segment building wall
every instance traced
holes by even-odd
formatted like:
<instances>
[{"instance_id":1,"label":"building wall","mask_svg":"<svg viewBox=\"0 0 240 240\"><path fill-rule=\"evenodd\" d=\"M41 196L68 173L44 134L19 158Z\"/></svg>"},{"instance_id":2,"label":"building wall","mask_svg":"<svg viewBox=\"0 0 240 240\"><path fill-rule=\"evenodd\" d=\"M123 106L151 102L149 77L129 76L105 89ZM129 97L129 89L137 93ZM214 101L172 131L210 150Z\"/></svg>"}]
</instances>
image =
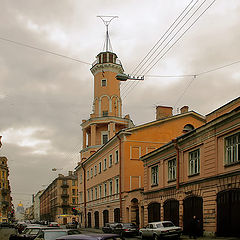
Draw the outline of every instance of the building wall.
<instances>
[{"instance_id":1,"label":"building wall","mask_svg":"<svg viewBox=\"0 0 240 240\"><path fill-rule=\"evenodd\" d=\"M5 157L0 157L0 222L3 222L8 221L8 211L9 213L12 209L12 203L10 193L11 192L10 190L9 179L8 181L9 172L7 162L7 158Z\"/></svg>"},{"instance_id":2,"label":"building wall","mask_svg":"<svg viewBox=\"0 0 240 240\"><path fill-rule=\"evenodd\" d=\"M117 136L112 141L97 152L93 156L86 160L83 160L83 166L78 168L77 172L79 181L79 191L82 196L79 209L83 216L84 214L84 174L83 167L85 169L86 185L86 216L91 213L91 226L94 226L94 212L97 211L102 215L104 210L109 210L109 221L115 208L120 208L119 193L116 194L116 179L119 179L123 195L122 212L122 221L125 222L129 220L134 221L130 209L136 208L136 200L132 201L131 196L128 192L143 188L143 163L138 159L143 155L161 146L177 136L177 134L182 133L183 129L186 124L191 124L196 127L202 125L205 119L197 117L193 113L189 113L176 118L174 117L157 122L148 126L130 129L128 131L121 139L121 153L120 150L120 142ZM110 180L113 184L112 194L109 193ZM104 184L107 183L107 192L105 197L104 195ZM99 227L103 227L103 219L99 218ZM99 186L102 185L102 195L99 197ZM141 195L138 195L137 201L139 204L142 200ZM99 162L102 162L102 170L99 174ZM118 151L119 160L116 164L116 151ZM107 165L106 171L104 169L104 159L106 159ZM109 166L110 157L112 154L112 167ZM120 160L121 162L121 182L120 179ZM95 188L97 188L97 199L95 195ZM97 168L97 173L95 176L95 165ZM83 224L85 224L84 217L83 218ZM129 203L135 206L128 205Z\"/></svg>"},{"instance_id":3,"label":"building wall","mask_svg":"<svg viewBox=\"0 0 240 240\"><path fill-rule=\"evenodd\" d=\"M206 234L214 235L217 231L217 208L216 197L221 191L228 190L240 189L240 170L239 166L240 158L236 163L226 164L226 138L235 134L240 134L240 115L239 110L236 110L220 117L209 123L184 136L178 138L178 146L180 150L179 157L180 166L179 189L177 189L177 178L173 181L169 181L168 170L168 161L177 157L176 150L173 143L164 146L154 155L144 158L144 173L144 208L145 212L144 223L148 222L148 207L151 202L159 202L161 205L161 219L164 219L164 202L169 199L176 199L179 203L179 225L184 228L184 204L184 200L188 197L197 196L201 198L203 202L202 221L204 232ZM191 175L189 171L190 165L190 153L198 149L200 154L199 161L200 159L199 170L195 173ZM159 181L157 185L151 186L152 173L152 169L155 165L159 168L158 173Z\"/></svg>"},{"instance_id":4,"label":"building wall","mask_svg":"<svg viewBox=\"0 0 240 240\"><path fill-rule=\"evenodd\" d=\"M71 220L77 216L73 216L72 207L76 207L78 202L78 184L76 175L69 171L69 175L65 176L61 174L46 188L40 197L40 216L41 220L54 221L63 224L73 221Z\"/></svg>"}]
</instances>

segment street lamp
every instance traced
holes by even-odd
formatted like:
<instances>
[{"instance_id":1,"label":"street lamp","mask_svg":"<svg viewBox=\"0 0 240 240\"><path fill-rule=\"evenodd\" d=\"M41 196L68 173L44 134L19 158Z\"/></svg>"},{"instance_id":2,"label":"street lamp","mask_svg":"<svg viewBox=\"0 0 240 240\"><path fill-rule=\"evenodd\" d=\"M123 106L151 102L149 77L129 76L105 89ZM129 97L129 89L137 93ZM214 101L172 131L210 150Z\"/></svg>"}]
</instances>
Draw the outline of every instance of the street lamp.
<instances>
[{"instance_id":1,"label":"street lamp","mask_svg":"<svg viewBox=\"0 0 240 240\"><path fill-rule=\"evenodd\" d=\"M136 76L131 76L128 74L122 73L124 74L117 74L115 78L120 81L135 80L144 80L144 76L140 76L134 77Z\"/></svg>"}]
</instances>

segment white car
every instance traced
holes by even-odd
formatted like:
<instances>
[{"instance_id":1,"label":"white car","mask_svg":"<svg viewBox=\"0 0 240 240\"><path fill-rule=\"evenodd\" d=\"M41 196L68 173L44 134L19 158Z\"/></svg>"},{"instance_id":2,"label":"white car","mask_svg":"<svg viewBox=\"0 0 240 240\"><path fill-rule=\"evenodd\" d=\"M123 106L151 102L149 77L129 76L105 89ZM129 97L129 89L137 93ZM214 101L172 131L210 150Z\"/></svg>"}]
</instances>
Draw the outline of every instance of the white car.
<instances>
[{"instance_id":1,"label":"white car","mask_svg":"<svg viewBox=\"0 0 240 240\"><path fill-rule=\"evenodd\" d=\"M140 235L142 239L147 238L152 238L155 240L157 240L165 238L176 238L176 239L180 238L181 232L182 234L182 230L181 228L176 226L170 221L163 221L159 222L153 222L148 224L145 228L141 228L139 231Z\"/></svg>"}]
</instances>

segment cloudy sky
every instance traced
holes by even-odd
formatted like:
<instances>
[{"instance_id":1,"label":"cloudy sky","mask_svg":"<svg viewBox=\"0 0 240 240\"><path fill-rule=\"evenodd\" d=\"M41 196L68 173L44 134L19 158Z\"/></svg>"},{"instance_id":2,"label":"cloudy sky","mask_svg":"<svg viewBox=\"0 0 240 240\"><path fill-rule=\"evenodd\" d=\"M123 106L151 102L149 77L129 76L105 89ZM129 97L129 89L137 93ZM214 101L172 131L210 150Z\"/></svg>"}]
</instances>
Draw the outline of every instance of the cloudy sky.
<instances>
[{"instance_id":1,"label":"cloudy sky","mask_svg":"<svg viewBox=\"0 0 240 240\"><path fill-rule=\"evenodd\" d=\"M97 15L117 15L110 25L110 33L113 50L121 60L126 73L132 73L135 68L188 4L196 2L195 9L205 0L168 0L124 0L120 1L108 0L34 0L0 0L1 11L0 32L0 109L1 113L0 124L0 133L3 145L0 150L0 154L9 158L10 181L14 203L23 202L26 208L31 202L31 195L50 183L59 173L66 174L68 170L73 170L79 160L79 153L82 144L80 123L82 119L88 119L92 109L93 91L93 78L90 71L90 65L25 47L14 42L32 46L90 63L94 61L97 54L102 50L105 36L105 27ZM193 75L240 61L240 0L217 0L168 52L147 73L144 81L123 83L121 87L123 95L123 114L129 114L136 125L155 119L155 105L174 106L174 112L184 104L204 115L233 99L240 95L240 63L195 77L149 77L153 76L166 76ZM200 12L173 38L173 43L212 1L206 0ZM62 169L55 172L51 172L52 168Z\"/></svg>"}]
</instances>

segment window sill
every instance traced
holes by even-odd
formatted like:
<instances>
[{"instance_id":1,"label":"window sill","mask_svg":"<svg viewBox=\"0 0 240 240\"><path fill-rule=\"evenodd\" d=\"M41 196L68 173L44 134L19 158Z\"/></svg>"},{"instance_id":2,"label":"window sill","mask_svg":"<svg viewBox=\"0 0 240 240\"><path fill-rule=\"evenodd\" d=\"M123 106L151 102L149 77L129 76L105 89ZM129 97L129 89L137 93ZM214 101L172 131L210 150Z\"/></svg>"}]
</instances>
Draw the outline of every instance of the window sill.
<instances>
[{"instance_id":1,"label":"window sill","mask_svg":"<svg viewBox=\"0 0 240 240\"><path fill-rule=\"evenodd\" d=\"M158 184L152 184L151 187L155 187L159 185Z\"/></svg>"},{"instance_id":2,"label":"window sill","mask_svg":"<svg viewBox=\"0 0 240 240\"><path fill-rule=\"evenodd\" d=\"M167 181L169 182L167 183L171 183L176 181L176 179L172 179Z\"/></svg>"},{"instance_id":3,"label":"window sill","mask_svg":"<svg viewBox=\"0 0 240 240\"><path fill-rule=\"evenodd\" d=\"M223 166L225 167L229 167L234 166L240 164L240 161L236 161L238 162L228 163L227 163Z\"/></svg>"},{"instance_id":4,"label":"window sill","mask_svg":"<svg viewBox=\"0 0 240 240\"><path fill-rule=\"evenodd\" d=\"M196 173L194 174L188 175L189 178L194 177L200 175L200 173Z\"/></svg>"}]
</instances>

